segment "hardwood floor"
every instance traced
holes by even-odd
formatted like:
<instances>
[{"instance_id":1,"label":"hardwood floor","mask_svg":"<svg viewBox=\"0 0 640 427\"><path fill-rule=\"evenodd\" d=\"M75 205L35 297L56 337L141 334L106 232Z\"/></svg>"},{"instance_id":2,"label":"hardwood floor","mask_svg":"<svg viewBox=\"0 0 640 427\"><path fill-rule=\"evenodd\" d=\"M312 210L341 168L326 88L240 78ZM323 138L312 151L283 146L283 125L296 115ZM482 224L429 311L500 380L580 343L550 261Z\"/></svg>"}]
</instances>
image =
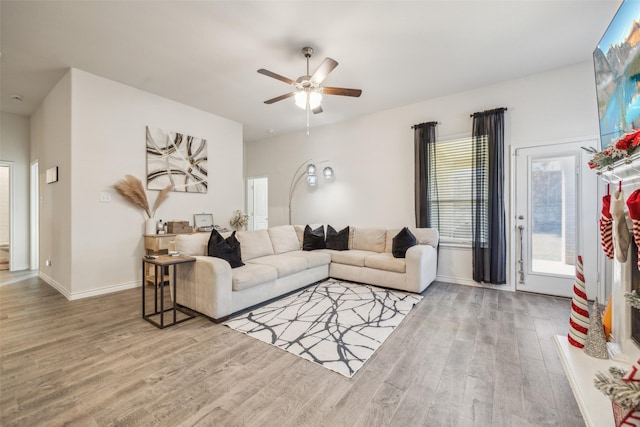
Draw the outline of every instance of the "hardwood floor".
<instances>
[{"instance_id":1,"label":"hardwood floor","mask_svg":"<svg viewBox=\"0 0 640 427\"><path fill-rule=\"evenodd\" d=\"M195 426L581 426L585 425L554 349L552 336L567 333L570 301L565 299L437 283L428 288L422 301L352 380L201 317L162 331L141 319L139 289L70 302L40 279L32 278L0 288L0 426L43 426L75 425L82 426L130 425Z\"/></svg>"}]
</instances>

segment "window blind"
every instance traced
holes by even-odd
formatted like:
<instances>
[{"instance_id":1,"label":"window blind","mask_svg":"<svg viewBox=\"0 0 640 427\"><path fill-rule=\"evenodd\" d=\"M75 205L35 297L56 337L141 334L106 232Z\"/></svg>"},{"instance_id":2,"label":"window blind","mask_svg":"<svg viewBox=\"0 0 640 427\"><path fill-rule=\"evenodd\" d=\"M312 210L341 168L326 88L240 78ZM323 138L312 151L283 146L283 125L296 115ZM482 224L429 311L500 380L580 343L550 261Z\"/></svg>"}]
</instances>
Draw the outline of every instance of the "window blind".
<instances>
[{"instance_id":1,"label":"window blind","mask_svg":"<svg viewBox=\"0 0 640 427\"><path fill-rule=\"evenodd\" d=\"M433 208L431 222L432 226L439 230L441 242L470 243L472 239L472 208L473 186L478 179L474 180L473 176L476 172L473 163L473 137L468 137L435 142L435 154L434 171L430 171L432 175L431 185L429 189ZM486 138L481 138L479 148L486 159L487 151ZM486 167L482 167L479 171L480 180L486 188ZM486 207L487 189L482 192L481 201ZM483 223L486 224L486 209L484 209L484 216ZM483 229L487 229L486 225Z\"/></svg>"}]
</instances>

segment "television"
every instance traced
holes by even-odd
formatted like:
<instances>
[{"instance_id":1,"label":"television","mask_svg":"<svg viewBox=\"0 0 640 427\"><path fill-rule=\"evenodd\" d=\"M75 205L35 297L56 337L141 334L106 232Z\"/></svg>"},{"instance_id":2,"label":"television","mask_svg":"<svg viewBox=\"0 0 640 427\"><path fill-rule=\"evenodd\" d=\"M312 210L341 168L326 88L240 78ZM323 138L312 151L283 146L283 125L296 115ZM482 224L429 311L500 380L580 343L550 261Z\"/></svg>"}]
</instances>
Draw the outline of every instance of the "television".
<instances>
[{"instance_id":1,"label":"television","mask_svg":"<svg viewBox=\"0 0 640 427\"><path fill-rule=\"evenodd\" d=\"M624 0L593 53L599 118L601 148L605 148L618 140L625 134L640 128L640 56L638 55L640 46L640 0Z\"/></svg>"}]
</instances>

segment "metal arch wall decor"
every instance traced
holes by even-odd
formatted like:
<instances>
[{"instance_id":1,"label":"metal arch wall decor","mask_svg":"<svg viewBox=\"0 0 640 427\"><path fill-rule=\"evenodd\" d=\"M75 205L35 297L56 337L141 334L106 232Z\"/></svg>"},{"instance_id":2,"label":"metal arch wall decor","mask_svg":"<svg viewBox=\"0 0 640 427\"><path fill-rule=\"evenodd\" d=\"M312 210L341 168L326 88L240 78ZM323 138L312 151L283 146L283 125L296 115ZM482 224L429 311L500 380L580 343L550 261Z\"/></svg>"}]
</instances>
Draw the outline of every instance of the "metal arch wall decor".
<instances>
[{"instance_id":1,"label":"metal arch wall decor","mask_svg":"<svg viewBox=\"0 0 640 427\"><path fill-rule=\"evenodd\" d=\"M207 140L205 139L146 126L147 179L147 190L162 190L170 184L173 185L173 191L181 192L202 193L207 193L207 178L208 174L207 165Z\"/></svg>"}]
</instances>

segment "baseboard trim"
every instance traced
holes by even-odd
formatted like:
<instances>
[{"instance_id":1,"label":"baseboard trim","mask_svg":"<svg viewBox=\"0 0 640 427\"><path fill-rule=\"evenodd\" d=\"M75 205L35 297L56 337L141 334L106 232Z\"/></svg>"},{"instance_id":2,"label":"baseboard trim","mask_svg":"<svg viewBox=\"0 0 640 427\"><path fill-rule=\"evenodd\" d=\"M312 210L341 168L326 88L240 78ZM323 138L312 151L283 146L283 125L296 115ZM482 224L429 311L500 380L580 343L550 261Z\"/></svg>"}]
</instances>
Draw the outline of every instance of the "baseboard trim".
<instances>
[{"instance_id":1,"label":"baseboard trim","mask_svg":"<svg viewBox=\"0 0 640 427\"><path fill-rule=\"evenodd\" d=\"M68 290L63 286L52 278L41 271L40 271L38 275L38 277L47 283L55 289L69 300L70 300L70 294Z\"/></svg>"},{"instance_id":2,"label":"baseboard trim","mask_svg":"<svg viewBox=\"0 0 640 427\"><path fill-rule=\"evenodd\" d=\"M30 269L30 265L28 264L22 264L20 265L14 266L13 270L10 271L15 272L26 270L28 270Z\"/></svg>"},{"instance_id":3,"label":"baseboard trim","mask_svg":"<svg viewBox=\"0 0 640 427\"><path fill-rule=\"evenodd\" d=\"M135 288L140 287L142 283L141 281L132 281L134 282L129 282L105 287L96 289L92 289L84 291L78 292L72 292L68 298L68 299L73 300L81 299L96 296L112 293Z\"/></svg>"},{"instance_id":4,"label":"baseboard trim","mask_svg":"<svg viewBox=\"0 0 640 427\"><path fill-rule=\"evenodd\" d=\"M44 281L54 288L69 300L76 300L96 296L102 295L135 288L141 286L142 281L136 281L119 284L96 289L92 289L79 292L70 292L59 283L44 273L39 272L39 277Z\"/></svg>"},{"instance_id":5,"label":"baseboard trim","mask_svg":"<svg viewBox=\"0 0 640 427\"><path fill-rule=\"evenodd\" d=\"M469 279L454 277L452 277L437 275L435 281L456 284L474 287L507 291L515 291L508 284L504 285L492 285L483 283L479 283Z\"/></svg>"}]
</instances>

